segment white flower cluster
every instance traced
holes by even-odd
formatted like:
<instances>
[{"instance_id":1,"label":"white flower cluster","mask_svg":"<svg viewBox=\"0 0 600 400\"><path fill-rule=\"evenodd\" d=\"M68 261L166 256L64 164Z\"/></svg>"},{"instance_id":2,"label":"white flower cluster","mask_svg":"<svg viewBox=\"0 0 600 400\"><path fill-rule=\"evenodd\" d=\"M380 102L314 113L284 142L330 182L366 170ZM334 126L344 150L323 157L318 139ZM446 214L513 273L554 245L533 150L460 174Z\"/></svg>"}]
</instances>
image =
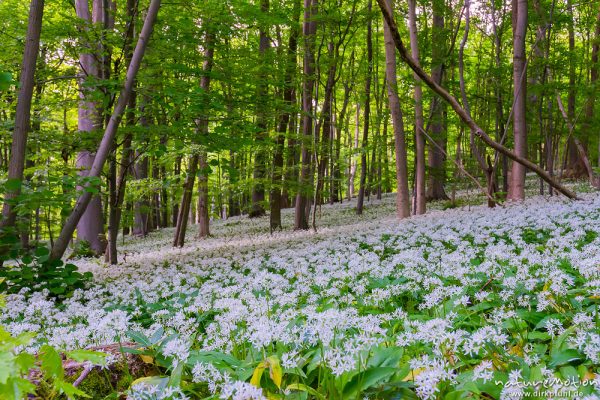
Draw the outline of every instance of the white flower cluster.
<instances>
[{"instance_id":1,"label":"white flower cluster","mask_svg":"<svg viewBox=\"0 0 600 400\"><path fill-rule=\"evenodd\" d=\"M383 345L403 347L423 371L414 378L418 393L421 398L434 398L441 380L452 382L456 373L450 364L464 357L481 360L474 370L475 378L491 380L490 356L510 352L511 331L527 313L555 314L538 329L554 337L575 325L569 342L597 366L600 361L600 338L596 326L598 318L586 305L600 294L600 195L588 194L579 202L567 202L558 198L536 198L491 210L481 206L430 213L399 222L393 216L393 198L389 197L378 203L371 203L365 216L354 220L349 205L324 206L320 231L272 233L264 231L265 221L239 217L213 223L213 237L176 250L170 246L172 228L126 243L127 261L111 267L94 260L76 260L80 270L94 272L95 283L89 290L79 290L60 306L45 294L24 292L6 297L7 306L0 319L11 333L37 332L35 347L45 342L66 350L126 341L126 331L138 331L150 337L159 327L178 336L164 344L162 352L177 363L187 361L191 348L232 354L236 348L264 350L278 344L289 350L281 357L283 368L291 369L306 361L302 357L309 348L323 348L321 363L337 376L362 366L370 349ZM225 399L263 399L261 390L233 379L207 364L197 364L193 371L194 380L207 383L211 391ZM289 225L293 215L284 210L284 223ZM536 360L533 351L523 350L529 361ZM567 310L573 310L573 317L560 317ZM477 318L466 322L467 315Z\"/></svg>"}]
</instances>

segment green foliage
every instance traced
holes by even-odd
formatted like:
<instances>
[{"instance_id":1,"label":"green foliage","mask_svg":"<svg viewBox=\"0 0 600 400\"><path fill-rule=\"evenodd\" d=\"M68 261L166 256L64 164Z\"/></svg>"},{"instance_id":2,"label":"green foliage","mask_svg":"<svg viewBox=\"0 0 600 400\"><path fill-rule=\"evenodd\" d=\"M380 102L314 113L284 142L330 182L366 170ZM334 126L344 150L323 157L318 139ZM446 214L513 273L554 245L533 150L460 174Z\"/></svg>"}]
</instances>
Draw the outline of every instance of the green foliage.
<instances>
[{"instance_id":1,"label":"green foliage","mask_svg":"<svg viewBox=\"0 0 600 400\"><path fill-rule=\"evenodd\" d=\"M83 289L93 276L90 272L80 273L75 265L66 263L61 260L49 260L50 250L45 247L38 247L30 252L20 254L16 252L17 258L5 261L5 265L0 270L0 278L4 278L0 285L0 292L17 293L24 289L30 289L35 291L48 290L51 296L61 299L70 297L76 289Z\"/></svg>"},{"instance_id":2,"label":"green foliage","mask_svg":"<svg viewBox=\"0 0 600 400\"><path fill-rule=\"evenodd\" d=\"M92 257L96 255L94 251L91 247L89 242L85 240L79 240L75 242L75 245L72 252L69 257L70 258L88 257Z\"/></svg>"},{"instance_id":3,"label":"green foliage","mask_svg":"<svg viewBox=\"0 0 600 400\"><path fill-rule=\"evenodd\" d=\"M13 83L12 76L10 73L4 72L0 72L0 91L4 91L8 89L11 85Z\"/></svg>"}]
</instances>

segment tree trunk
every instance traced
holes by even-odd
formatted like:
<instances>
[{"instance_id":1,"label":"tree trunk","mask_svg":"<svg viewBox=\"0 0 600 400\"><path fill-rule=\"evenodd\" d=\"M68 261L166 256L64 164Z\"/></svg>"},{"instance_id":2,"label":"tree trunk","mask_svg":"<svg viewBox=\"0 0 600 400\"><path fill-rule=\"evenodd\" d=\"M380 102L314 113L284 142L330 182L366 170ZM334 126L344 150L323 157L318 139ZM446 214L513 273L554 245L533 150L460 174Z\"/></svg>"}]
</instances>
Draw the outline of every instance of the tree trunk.
<instances>
[{"instance_id":1,"label":"tree trunk","mask_svg":"<svg viewBox=\"0 0 600 400\"><path fill-rule=\"evenodd\" d=\"M302 140L301 167L298 192L296 199L295 210L295 230L308 229L308 216L306 211L312 183L310 178L311 164L311 154L313 135L313 124L312 111L313 92L315 84L315 65L314 52L316 28L316 22L314 18L316 14L318 4L318 0L304 0L304 21L303 25L304 45L304 56L303 67L304 71L302 97Z\"/></svg>"},{"instance_id":2,"label":"tree trunk","mask_svg":"<svg viewBox=\"0 0 600 400\"><path fill-rule=\"evenodd\" d=\"M328 162L328 154L331 132L333 128L332 117L333 92L336 79L336 75L338 58L338 49L341 43L335 44L331 41L328 45L329 59L329 64L323 104L321 113L322 127L322 131L321 140L319 144L319 159L317 171L317 182L315 194L315 209L313 215L313 228L315 229L316 208L321 204L321 194L324 183L325 173Z\"/></svg>"},{"instance_id":3,"label":"tree trunk","mask_svg":"<svg viewBox=\"0 0 600 400\"><path fill-rule=\"evenodd\" d=\"M125 82L116 105L106 128L88 176L92 178L99 178L113 143L118 126L122 118L123 113L133 90L134 81L138 71L153 28L160 5L160 0L151 0L147 13L144 25L139 38L130 64L127 71ZM76 227L87 207L92 199L92 192L98 189L98 185L94 182L90 182L86 186L84 191L77 200L72 212L66 220L59 236L55 242L50 255L50 259L60 259L63 255L74 232Z\"/></svg>"},{"instance_id":4,"label":"tree trunk","mask_svg":"<svg viewBox=\"0 0 600 400\"><path fill-rule=\"evenodd\" d=\"M471 151L475 156L480 168L485 173L488 198L488 207L495 207L496 204L493 198L495 190L494 170L489 158L487 159L477 146L475 140L475 133L471 128L469 138ZM464 75L464 50L468 39L470 28L470 0L465 0L465 25L463 38L460 44L458 61L459 67L459 79L461 95L463 106L468 115L471 116L470 104L468 100ZM452 201L454 203L455 198L453 190ZM461 153L457 150L457 159ZM457 165L460 165L461 163L457 161Z\"/></svg>"},{"instance_id":5,"label":"tree trunk","mask_svg":"<svg viewBox=\"0 0 600 400\"><path fill-rule=\"evenodd\" d=\"M96 44L96 52L81 53L79 62L81 71L80 86L80 101L78 109L78 129L84 140L94 137L95 133L103 127L103 104L93 99L97 97L93 88L86 86L86 80L104 80L103 47L103 43ZM104 228L103 208L99 194L94 194L77 225L77 240L87 242L91 250L100 255L105 250L103 238ZM90 13L88 0L76 0L75 4L77 16L81 19L88 29L91 24L100 24L105 30L109 21L105 21L104 0L93 0L92 12ZM91 167L94 162L95 154L93 148L84 148L77 154L76 166L81 177L89 176ZM88 43L83 47L93 48L94 44ZM82 190L83 186L77 189Z\"/></svg>"},{"instance_id":6,"label":"tree trunk","mask_svg":"<svg viewBox=\"0 0 600 400\"><path fill-rule=\"evenodd\" d=\"M269 44L268 27L262 22L259 34L259 56L260 70L258 78L257 91L257 97L258 101L257 110L257 125L258 131L256 135L255 143L257 147L254 162L253 186L252 193L252 207L249 214L251 218L265 215L265 210L263 204L265 197L264 181L266 178L266 166L267 158L265 146L265 141L268 137L267 123L268 105L268 66L267 53L269 49ZM269 0L261 0L261 12L266 18L269 12Z\"/></svg>"},{"instance_id":7,"label":"tree trunk","mask_svg":"<svg viewBox=\"0 0 600 400\"><path fill-rule=\"evenodd\" d=\"M396 72L396 57L395 48L388 24L384 20L385 57L386 55L386 78L389 106L393 124L396 159L396 167L397 187L396 206L397 216L400 218L405 218L410 216L410 206L408 186L407 159L407 153L405 141L404 123L399 99ZM389 7L393 10L393 0L386 0Z\"/></svg>"},{"instance_id":8,"label":"tree trunk","mask_svg":"<svg viewBox=\"0 0 600 400\"><path fill-rule=\"evenodd\" d=\"M23 180L26 156L27 139L30 128L31 108L35 78L36 63L38 57L44 7L44 0L32 0L30 6L27 33L21 71L19 91L17 101L14 130L13 132L7 182L11 183L5 195L3 210L3 218L0 224L2 230L9 227L14 228L16 220L16 213L14 209L14 202L20 193L21 185Z\"/></svg>"},{"instance_id":9,"label":"tree trunk","mask_svg":"<svg viewBox=\"0 0 600 400\"><path fill-rule=\"evenodd\" d=\"M568 25L569 60L569 87L567 109L568 122L575 124L576 91L576 64L574 18L573 11L572 0L567 0L567 11L569 20ZM575 131L568 137L567 144L567 161L565 175L571 178L579 178L585 173L583 164L578 152L574 139Z\"/></svg>"},{"instance_id":10,"label":"tree trunk","mask_svg":"<svg viewBox=\"0 0 600 400\"><path fill-rule=\"evenodd\" d=\"M352 147L352 151L350 153L349 165L348 182L347 196L349 201L353 198L355 190L355 180L357 167L357 163L355 154L357 150L359 145L360 129L360 103L357 103L356 106L355 123L354 136L354 141L351 136L349 139L349 146Z\"/></svg>"},{"instance_id":11,"label":"tree trunk","mask_svg":"<svg viewBox=\"0 0 600 400\"><path fill-rule=\"evenodd\" d=\"M270 197L270 230L282 229L281 216L281 208L283 204L282 197L282 188L283 166L284 160L283 156L285 141L285 136L287 129L290 124L291 114L294 92L294 85L293 78L295 74L296 67L297 49L298 39L300 32L299 21L301 8L301 4L299 0L294 0L293 20L288 44L287 61L285 68L283 95L283 104L284 110L281 111L278 124L274 155L273 158L273 170Z\"/></svg>"},{"instance_id":12,"label":"tree trunk","mask_svg":"<svg viewBox=\"0 0 600 400\"><path fill-rule=\"evenodd\" d=\"M595 110L596 96L599 72L599 65L598 65L600 49L600 9L599 9L596 17L594 38L593 40L591 56L590 75L590 85L591 89L586 103L585 114L585 122L584 131L589 134L589 133L593 132L593 127L597 120L595 117ZM586 136L587 137L582 138L584 149L587 150L587 143L590 138ZM600 139L599 141L598 150L599 164L600 166Z\"/></svg>"},{"instance_id":13,"label":"tree trunk","mask_svg":"<svg viewBox=\"0 0 600 400\"><path fill-rule=\"evenodd\" d=\"M147 196L142 196L134 202L134 224L132 230L132 234L137 236L144 237L148 234L149 228L149 217L150 205ZM149 167L149 162L148 157L138 152L136 155L136 161L134 169L135 174L134 175L136 180L140 181L148 179ZM140 120L141 126L147 129L149 128L149 122L147 116L143 116Z\"/></svg>"},{"instance_id":14,"label":"tree trunk","mask_svg":"<svg viewBox=\"0 0 600 400\"><path fill-rule=\"evenodd\" d=\"M361 171L356 210L357 215L362 215L363 211L365 192L365 188L367 168L367 158L368 138L369 128L370 106L370 99L371 81L373 69L373 57L372 34L372 19L369 15L367 25L367 74L365 84L364 120L361 157ZM368 9L370 14L372 8L372 1L368 0Z\"/></svg>"},{"instance_id":15,"label":"tree trunk","mask_svg":"<svg viewBox=\"0 0 600 400\"><path fill-rule=\"evenodd\" d=\"M190 158L188 167L187 176L183 186L183 190L181 202L178 211L178 215L173 245L175 247L183 247L185 240L185 236L189 219L194 182L196 178L196 174L198 169L199 155L195 154Z\"/></svg>"},{"instance_id":16,"label":"tree trunk","mask_svg":"<svg viewBox=\"0 0 600 400\"><path fill-rule=\"evenodd\" d=\"M445 104L436 96L434 96L431 103L431 136L435 144L430 142L428 154L429 174L427 193L427 198L431 200L443 200L448 199L444 187L446 179L445 156L445 150L447 146L447 136L444 126L444 112ZM431 38L432 42L432 53L431 60L432 68L431 77L438 85L442 86L444 70L444 60L446 56L446 38L444 22L445 6L445 0L432 0L432 5L433 21Z\"/></svg>"},{"instance_id":17,"label":"tree trunk","mask_svg":"<svg viewBox=\"0 0 600 400\"><path fill-rule=\"evenodd\" d=\"M526 88L526 63L525 44L527 25L527 19L528 7L527 0L512 0L513 13L512 17L513 25L513 93L514 99L513 122L514 151L517 156L525 159L527 156L527 134L526 111L526 101L527 97ZM523 164L513 161L510 176L510 181L508 198L512 200L523 200L525 197L525 180L526 168Z\"/></svg>"},{"instance_id":18,"label":"tree trunk","mask_svg":"<svg viewBox=\"0 0 600 400\"><path fill-rule=\"evenodd\" d=\"M198 202L199 220L199 232L198 234L200 238L205 238L210 235L209 224L209 202L208 179L208 165L207 161L208 155L206 149L203 148L200 155L199 162L200 166L199 183L199 198ZM214 62L214 44L215 38L213 33L209 31L206 35L203 70L200 86L205 97L210 93L211 74ZM204 136L208 136L209 123L208 114L210 102L207 96L204 103L203 115L197 121L199 135Z\"/></svg>"},{"instance_id":19,"label":"tree trunk","mask_svg":"<svg viewBox=\"0 0 600 400\"><path fill-rule=\"evenodd\" d=\"M415 83L414 90L415 134L415 157L416 161L415 170L415 206L413 211L417 216L426 213L426 179L425 156L424 119L423 115L422 92L421 82L417 74L414 74ZM411 54L418 67L419 61L418 32L416 22L416 0L408 0L409 10L409 24Z\"/></svg>"}]
</instances>

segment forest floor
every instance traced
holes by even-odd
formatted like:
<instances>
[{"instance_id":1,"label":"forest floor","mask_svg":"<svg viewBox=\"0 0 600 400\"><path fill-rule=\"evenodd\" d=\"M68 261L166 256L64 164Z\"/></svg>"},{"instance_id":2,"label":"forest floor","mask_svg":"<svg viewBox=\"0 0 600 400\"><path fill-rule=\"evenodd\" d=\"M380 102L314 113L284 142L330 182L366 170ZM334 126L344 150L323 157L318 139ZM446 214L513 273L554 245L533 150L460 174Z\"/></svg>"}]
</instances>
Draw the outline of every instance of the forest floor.
<instances>
[{"instance_id":1,"label":"forest floor","mask_svg":"<svg viewBox=\"0 0 600 400\"><path fill-rule=\"evenodd\" d=\"M185 248L171 248L173 229L154 232L143 238L127 238L119 243L123 261L112 267L94 259L79 259L74 262L81 270L94 272L94 285L60 304L42 293L7 295L7 307L0 319L11 333L37 332L36 344L47 342L60 348L83 348L135 340L167 374L178 373L182 380L223 398L254 398L271 393L300 393L317 398L391 398L398 393L426 398L486 393L495 398L534 390L518 383L549 378L574 379L569 388L585 395L600 391L600 194L582 193L583 201L570 202L561 197L533 196L524 202L491 209L481 205L485 198L462 190L456 196L464 206L445 210L447 201L431 204L426 215L399 221L394 217L394 195L367 202L363 217L355 216L354 201L322 207L317 216L317 231L292 232L293 210L283 211L284 232L268 233L268 217L255 219L237 217L211 223L211 239L197 240L195 226L190 227ZM270 372L256 381L257 370ZM531 179L529 192L536 192L536 182Z\"/></svg>"}]
</instances>

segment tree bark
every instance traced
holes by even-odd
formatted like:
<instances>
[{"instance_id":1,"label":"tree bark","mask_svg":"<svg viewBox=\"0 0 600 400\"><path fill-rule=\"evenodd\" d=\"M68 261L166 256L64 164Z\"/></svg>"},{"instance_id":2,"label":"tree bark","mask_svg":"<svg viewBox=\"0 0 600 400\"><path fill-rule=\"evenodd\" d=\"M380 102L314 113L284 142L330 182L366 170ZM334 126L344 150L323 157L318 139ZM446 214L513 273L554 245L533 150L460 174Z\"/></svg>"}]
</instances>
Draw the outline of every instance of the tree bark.
<instances>
[{"instance_id":1,"label":"tree bark","mask_svg":"<svg viewBox=\"0 0 600 400\"><path fill-rule=\"evenodd\" d=\"M199 230L198 235L201 239L210 236L209 221L209 202L208 179L208 165L207 160L208 156L206 148L202 148L199 160L200 167L199 182L199 198L198 202L199 214ZM200 85L204 96L208 96L210 92L211 74L214 63L214 47L215 37L213 32L206 33L203 73ZM206 97L204 103L203 115L197 120L199 136L207 137L209 128L208 109L211 101Z\"/></svg>"},{"instance_id":2,"label":"tree bark","mask_svg":"<svg viewBox=\"0 0 600 400\"><path fill-rule=\"evenodd\" d=\"M308 229L308 222L307 207L310 190L308 189L313 185L310 178L311 164L311 154L313 135L313 124L312 111L313 92L315 84L315 71L314 44L316 29L316 23L315 19L318 0L304 0L304 21L303 25L304 47L304 53L303 68L304 70L302 94L302 140L301 167L298 192L297 194L295 208L295 221L294 228L297 230L304 229Z\"/></svg>"},{"instance_id":3,"label":"tree bark","mask_svg":"<svg viewBox=\"0 0 600 400\"><path fill-rule=\"evenodd\" d=\"M585 123L584 132L592 132L594 123L596 122L595 117L595 106L597 94L596 95L599 73L599 65L598 65L600 50L600 7L596 17L594 38L593 40L591 56L590 75L590 82L591 90L586 103L585 116ZM587 141L590 139L586 137L583 144L585 149L587 146ZM598 148L599 151L598 158L600 166L600 139L599 141Z\"/></svg>"},{"instance_id":4,"label":"tree bark","mask_svg":"<svg viewBox=\"0 0 600 400\"><path fill-rule=\"evenodd\" d=\"M513 121L514 153L519 157L525 159L527 156L527 133L526 110L527 89L526 86L526 63L525 44L527 25L527 19L528 7L527 0L512 0L513 13L512 17L513 23L513 96L514 100ZM519 162L513 161L510 176L510 180L508 198L512 200L523 200L525 197L525 176L527 168Z\"/></svg>"},{"instance_id":5,"label":"tree bark","mask_svg":"<svg viewBox=\"0 0 600 400\"><path fill-rule=\"evenodd\" d=\"M96 155L94 151L96 144L88 143L103 126L103 104L95 99L97 89L86 85L87 79L99 81L108 78L104 76L105 69L103 51L104 44L101 39L100 43L84 43L84 47L89 49L81 53L79 59L81 74L79 86L80 90L80 102L78 108L78 129L85 147L77 154L76 165L80 176L88 177ZM103 239L104 231L103 205L99 195L95 193L77 224L77 240L87 242L91 250L100 255L105 249L105 244ZM108 21L104 10L106 3L102 0L92 0L92 11L90 12L88 0L75 0L75 6L77 15L85 25L87 31L92 23L101 25L106 30ZM83 186L79 186L77 190L83 190Z\"/></svg>"},{"instance_id":6,"label":"tree bark","mask_svg":"<svg viewBox=\"0 0 600 400\"><path fill-rule=\"evenodd\" d=\"M445 104L438 98L434 96L431 102L431 121L430 126L432 139L436 142L429 145L428 158L429 173L427 191L427 198L431 200L443 200L448 199L444 187L446 181L445 152L447 145L447 135L445 131L444 122ZM433 21L432 26L431 41L432 51L431 60L432 68L431 77L438 85L442 86L444 70L444 60L446 56L446 38L444 17L445 11L445 0L432 0L432 14Z\"/></svg>"},{"instance_id":7,"label":"tree bark","mask_svg":"<svg viewBox=\"0 0 600 400\"><path fill-rule=\"evenodd\" d=\"M365 82L364 121L362 142L361 161L361 171L356 210L357 215L362 215L364 206L365 188L367 168L367 153L369 128L370 106L370 101L371 81L373 69L373 57L372 34L372 19L369 15L367 25L367 74ZM368 10L371 14L372 6L372 1L368 0Z\"/></svg>"},{"instance_id":8,"label":"tree bark","mask_svg":"<svg viewBox=\"0 0 600 400\"><path fill-rule=\"evenodd\" d=\"M124 85L105 131L92 166L90 169L88 176L92 178L99 178L113 143L118 126L122 118L123 114L132 92L135 79L145 52L160 6L161 0L151 0L144 24L139 38L130 64L128 68ZM87 207L92 199L92 192L98 189L97 183L91 182L86 185L84 191L78 199L70 215L66 220L59 236L55 242L50 255L50 259L60 259L66 250L69 242L76 227Z\"/></svg>"},{"instance_id":9,"label":"tree bark","mask_svg":"<svg viewBox=\"0 0 600 400\"><path fill-rule=\"evenodd\" d=\"M410 216L410 206L408 186L407 159L407 155L403 117L399 99L396 72L396 54L392 36L388 24L384 20L384 34L385 46L386 68L386 78L389 106L392 119L394 135L396 159L396 169L397 185L396 206L397 216L400 218L405 218ZM393 10L393 0L387 0L387 5Z\"/></svg>"},{"instance_id":10,"label":"tree bark","mask_svg":"<svg viewBox=\"0 0 600 400\"><path fill-rule=\"evenodd\" d=\"M11 154L8 169L7 182L11 182L10 186L15 188L8 189L4 199L3 216L0 226L2 230L9 227L14 228L16 220L16 214L13 203L19 195L24 174L27 141L31 120L31 108L35 78L36 63L38 57L44 7L44 0L32 0L30 5L28 25L20 79L20 87L18 95L15 119L15 125L12 137Z\"/></svg>"},{"instance_id":11,"label":"tree bark","mask_svg":"<svg viewBox=\"0 0 600 400\"><path fill-rule=\"evenodd\" d=\"M293 79L296 71L297 45L300 32L299 21L301 8L301 4L299 0L294 0L293 20L288 43L287 56L287 62L285 68L283 95L283 104L284 110L281 111L278 124L274 155L273 158L273 170L270 197L270 227L271 231L282 228L281 215L281 209L283 204L282 197L282 190L283 166L284 160L283 156L285 141L285 135L290 124L291 114L294 92L294 84Z\"/></svg>"},{"instance_id":12,"label":"tree bark","mask_svg":"<svg viewBox=\"0 0 600 400\"><path fill-rule=\"evenodd\" d=\"M409 54L401 38L391 10L387 6L384 0L377 0L383 15L390 28L395 45L403 61L436 93L445 101L449 104L457 115L467 126L475 131L476 136L493 149L505 155L509 158L532 170L558 191L571 199L577 199L576 194L557 182L545 171L535 164L525 158L520 157L514 152L491 139L487 133L466 113L457 100L442 87L435 82L415 61Z\"/></svg>"},{"instance_id":13,"label":"tree bark","mask_svg":"<svg viewBox=\"0 0 600 400\"><path fill-rule=\"evenodd\" d=\"M415 199L414 214L419 215L426 213L426 179L425 156L425 148L426 142L423 135L424 129L424 124L421 81L417 74L414 74L415 84L414 89L415 137ZM411 54L417 66L419 66L418 32L416 22L416 0L408 0L409 10L409 17L408 21L410 36L410 40Z\"/></svg>"},{"instance_id":14,"label":"tree bark","mask_svg":"<svg viewBox=\"0 0 600 400\"><path fill-rule=\"evenodd\" d=\"M466 86L464 74L464 50L468 39L470 28L470 0L465 0L464 6L465 8L465 25L463 38L460 43L458 60L459 68L459 82L463 106L468 115L471 116L471 110L466 91ZM489 159L487 161L484 155L480 151L476 144L474 131L470 128L470 148L486 178L488 201L488 207L495 207L495 202L493 198L495 191L494 169ZM457 157L459 157L460 152L457 150ZM452 200L454 203L454 193L453 191Z\"/></svg>"},{"instance_id":15,"label":"tree bark","mask_svg":"<svg viewBox=\"0 0 600 400\"><path fill-rule=\"evenodd\" d=\"M266 165L267 159L265 145L265 141L268 137L267 123L268 91L268 64L267 53L269 49L269 43L268 28L262 23L260 23L259 42L259 57L260 69L257 86L257 97L258 101L257 110L257 125L258 131L256 135L255 143L257 147L254 162L254 167L252 197L252 206L249 215L251 218L265 215L265 210L263 204L265 197L264 181L266 178ZM267 17L269 10L269 0L261 0L260 4L261 12Z\"/></svg>"}]
</instances>

